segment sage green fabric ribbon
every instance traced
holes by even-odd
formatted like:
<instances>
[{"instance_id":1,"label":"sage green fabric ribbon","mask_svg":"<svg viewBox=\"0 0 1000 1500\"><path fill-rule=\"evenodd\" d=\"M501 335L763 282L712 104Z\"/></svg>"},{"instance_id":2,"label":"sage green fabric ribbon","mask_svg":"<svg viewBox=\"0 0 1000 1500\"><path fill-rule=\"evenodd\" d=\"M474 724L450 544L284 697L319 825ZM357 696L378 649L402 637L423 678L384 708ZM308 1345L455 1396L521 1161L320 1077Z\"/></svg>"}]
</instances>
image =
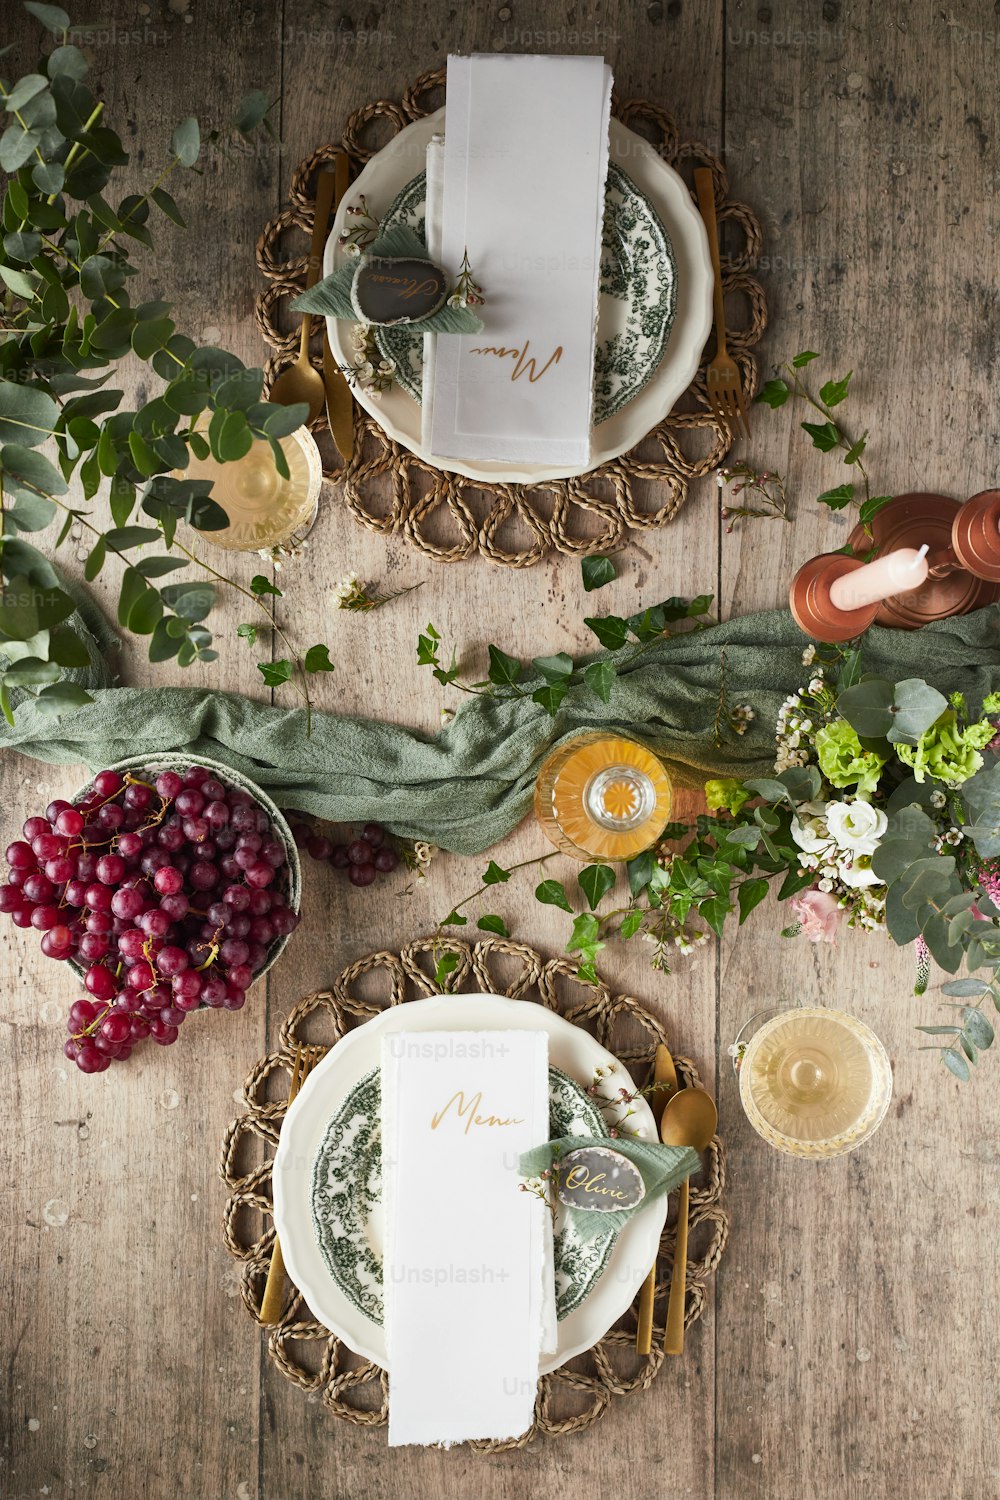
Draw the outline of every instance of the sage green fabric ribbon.
<instances>
[{"instance_id":1,"label":"sage green fabric ribbon","mask_svg":"<svg viewBox=\"0 0 1000 1500\"><path fill-rule=\"evenodd\" d=\"M185 751L218 759L257 781L283 808L296 808L336 822L379 821L401 836L420 838L459 853L479 853L505 837L529 811L539 767L553 746L589 728L632 733L661 756L680 785L701 785L708 777L761 775L773 766L774 724L783 699L811 675L800 659L807 642L786 611L758 613L657 642L619 672L606 705L584 688L571 690L554 718L527 696L507 700L482 696L470 698L433 738L383 721L313 712L311 737L306 736L304 710L278 708L241 696L199 687L112 687L106 657L115 637L90 600L59 579L80 605L72 624L91 641L93 667L70 675L93 690L95 701L56 721L25 697L16 708L14 727L0 726L0 745L55 764L84 764L92 771L110 763L165 751ZM894 680L922 676L943 692L964 691L975 709L988 692L1000 690L1000 605L910 632L874 628L863 638L864 669ZM743 738L724 730L715 742L724 656L726 702L751 706L756 717ZM36 552L40 577L58 578L52 566ZM600 656L624 662L629 650Z\"/></svg>"},{"instance_id":2,"label":"sage green fabric ribbon","mask_svg":"<svg viewBox=\"0 0 1000 1500\"><path fill-rule=\"evenodd\" d=\"M561 1207L582 1239L590 1240L610 1229L617 1233L629 1219L678 1185L684 1179L700 1169L701 1161L698 1153L690 1147L675 1147L630 1138L572 1137L559 1138L534 1148L520 1156L520 1173L525 1179L537 1178L572 1151L597 1147L614 1151L628 1158L641 1173L646 1195L634 1206L624 1210L607 1211L582 1209L563 1203Z\"/></svg>"}]
</instances>

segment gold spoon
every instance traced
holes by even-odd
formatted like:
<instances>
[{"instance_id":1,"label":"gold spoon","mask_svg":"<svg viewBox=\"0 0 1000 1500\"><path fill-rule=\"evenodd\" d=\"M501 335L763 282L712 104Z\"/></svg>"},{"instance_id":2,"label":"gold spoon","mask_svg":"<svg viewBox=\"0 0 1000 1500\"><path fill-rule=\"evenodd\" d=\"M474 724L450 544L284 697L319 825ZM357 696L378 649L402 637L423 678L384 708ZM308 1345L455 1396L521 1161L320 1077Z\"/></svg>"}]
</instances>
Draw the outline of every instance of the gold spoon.
<instances>
[{"instance_id":1,"label":"gold spoon","mask_svg":"<svg viewBox=\"0 0 1000 1500\"><path fill-rule=\"evenodd\" d=\"M282 371L272 386L268 399L280 405L309 404L308 424L315 420L325 404L325 389L322 375L310 363L308 346L313 314L305 313L302 317L299 353L294 363ZM325 170L319 173L305 289L309 290L319 278L335 187L335 171Z\"/></svg>"},{"instance_id":2,"label":"gold spoon","mask_svg":"<svg viewBox=\"0 0 1000 1500\"><path fill-rule=\"evenodd\" d=\"M648 1101L658 1130L667 1101L678 1090L678 1081L673 1059L667 1047L662 1043L657 1046L654 1064L654 1090L650 1093ZM641 1288L637 1322L636 1353L640 1355L649 1355L652 1347L652 1333L656 1278L656 1260Z\"/></svg>"},{"instance_id":3,"label":"gold spoon","mask_svg":"<svg viewBox=\"0 0 1000 1500\"><path fill-rule=\"evenodd\" d=\"M716 1132L718 1118L716 1104L704 1089L687 1087L674 1094L665 1107L660 1126L661 1139L665 1145L692 1148L700 1152L709 1146ZM683 1353L689 1204L689 1181L685 1178L680 1185L674 1257L665 1331L664 1350L668 1355Z\"/></svg>"}]
</instances>

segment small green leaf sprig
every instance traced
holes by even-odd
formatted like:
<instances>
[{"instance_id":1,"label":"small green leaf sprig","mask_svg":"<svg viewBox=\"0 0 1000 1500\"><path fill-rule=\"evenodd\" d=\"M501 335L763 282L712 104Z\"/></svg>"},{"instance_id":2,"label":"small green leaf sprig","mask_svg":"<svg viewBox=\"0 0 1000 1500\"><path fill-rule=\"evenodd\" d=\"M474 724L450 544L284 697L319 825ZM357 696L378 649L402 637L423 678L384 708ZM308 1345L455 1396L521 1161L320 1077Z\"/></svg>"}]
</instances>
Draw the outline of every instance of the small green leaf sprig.
<instances>
[{"instance_id":1,"label":"small green leaf sprig","mask_svg":"<svg viewBox=\"0 0 1000 1500\"><path fill-rule=\"evenodd\" d=\"M140 271L131 259L136 245L151 251L155 216L183 228L183 215L164 184L178 169L196 170L204 145L227 149L218 130L202 135L197 119L185 119L173 132L168 160L147 191L112 200L114 172L129 161L121 140L104 119L105 105L87 86L88 59L69 39L71 19L60 6L26 2L26 9L55 37L56 45L33 73L0 88L7 125L0 136L0 169L9 174L0 215L2 233L0 325L0 652L0 706L11 723L15 689L55 716L91 700L85 689L62 675L90 662L85 640L70 623L75 605L67 592L40 575L36 554L19 537L44 531L61 515L56 547L85 531L92 539L83 574L92 583L112 557L121 565L117 623L148 640L149 660L186 666L218 658L206 622L221 584L245 596L271 630L279 630L261 589L246 589L211 566L176 536L182 519L202 533L227 527L230 518L211 496L211 481L178 477L192 455L225 463L243 458L255 442L268 442L280 475L290 477L281 441L304 422L305 407L281 407L262 400L263 375L221 348L201 348L177 329L166 301L131 302L128 284ZM117 361L133 354L148 364L163 386L139 411L122 410L123 393L107 385ZM233 125L244 136L270 123L268 96L256 90L239 105ZM89 506L106 490L113 525L99 525ZM159 580L192 565L207 577L161 584ZM308 669L304 663L295 680L309 715Z\"/></svg>"},{"instance_id":2,"label":"small green leaf sprig","mask_svg":"<svg viewBox=\"0 0 1000 1500\"><path fill-rule=\"evenodd\" d=\"M791 400L802 400L812 407L821 420L803 420L800 425L810 437L815 448L822 452L841 453L843 464L856 470L861 481L848 480L819 494L818 502L834 510L841 510L856 502L859 506L859 519L866 526L893 497L889 495L872 495L869 474L863 459L869 434L867 430L857 439L849 435L834 410L847 399L853 371L842 377L826 380L815 395L800 372L820 355L808 349L797 354L781 367L782 373L766 382L756 399L776 410Z\"/></svg>"},{"instance_id":3,"label":"small green leaf sprig","mask_svg":"<svg viewBox=\"0 0 1000 1500\"><path fill-rule=\"evenodd\" d=\"M567 652L532 659L533 674L521 660L511 656L492 643L488 646L489 668L486 680L470 682L462 678L456 651L442 658L442 637L434 625L429 623L417 642L417 664L428 667L437 682L469 695L509 699L527 697L555 716L567 694L580 689L608 703L618 676L657 642L678 633L676 626L699 630L716 623L709 611L713 596L705 594L691 600L674 597L626 618L610 614L585 618L584 623L602 647L616 655L614 660L602 659L579 666ZM583 574L585 590L591 591L611 581L615 574L609 558L585 559Z\"/></svg>"}]
</instances>

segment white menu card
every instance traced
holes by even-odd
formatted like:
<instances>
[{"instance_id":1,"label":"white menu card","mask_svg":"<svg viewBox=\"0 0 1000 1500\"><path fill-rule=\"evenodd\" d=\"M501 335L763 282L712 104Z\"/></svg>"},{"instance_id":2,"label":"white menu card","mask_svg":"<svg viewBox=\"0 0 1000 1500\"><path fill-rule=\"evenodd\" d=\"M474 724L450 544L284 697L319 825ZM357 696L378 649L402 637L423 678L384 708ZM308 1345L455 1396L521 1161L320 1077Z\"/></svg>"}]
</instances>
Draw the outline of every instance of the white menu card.
<instances>
[{"instance_id":1,"label":"white menu card","mask_svg":"<svg viewBox=\"0 0 1000 1500\"><path fill-rule=\"evenodd\" d=\"M538 1031L397 1032L383 1037L381 1057L383 1200L385 1213L384 1302L390 1385L388 1445L445 1443L521 1436L532 1423L544 1323L544 1276L553 1274L545 1249L548 1208L536 1195L520 1190L519 1155L548 1138L548 1040Z\"/></svg>"},{"instance_id":2,"label":"white menu card","mask_svg":"<svg viewBox=\"0 0 1000 1500\"><path fill-rule=\"evenodd\" d=\"M608 147L611 75L602 58L503 55L448 58L440 259L456 272L467 249L474 277L486 293L485 306L476 308L486 326L480 335L434 336L429 446L433 456L550 465L585 465L590 453L594 345Z\"/></svg>"}]
</instances>

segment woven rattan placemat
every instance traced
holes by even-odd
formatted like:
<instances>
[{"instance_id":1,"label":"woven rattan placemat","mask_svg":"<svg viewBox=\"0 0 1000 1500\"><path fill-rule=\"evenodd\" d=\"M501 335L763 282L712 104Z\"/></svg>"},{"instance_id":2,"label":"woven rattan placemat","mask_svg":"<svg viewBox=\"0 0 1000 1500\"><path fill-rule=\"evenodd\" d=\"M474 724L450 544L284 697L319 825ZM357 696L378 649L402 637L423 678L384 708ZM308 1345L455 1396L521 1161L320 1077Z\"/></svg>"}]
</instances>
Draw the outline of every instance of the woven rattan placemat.
<instances>
[{"instance_id":1,"label":"woven rattan placemat","mask_svg":"<svg viewBox=\"0 0 1000 1500\"><path fill-rule=\"evenodd\" d=\"M689 483L720 466L732 442L728 431L708 409L704 361L690 386L667 417L633 450L579 478L531 486L482 483L435 469L392 441L363 409L355 407L355 453L346 467L325 469L326 478L337 484L344 504L361 524L379 533L402 535L423 553L440 561L455 562L479 552L495 564L519 568L536 564L549 550L580 556L621 546L629 532L659 527L674 518L687 498ZM273 352L266 365L268 384L297 354L299 322L285 304L303 290L307 259L304 246L313 218L313 180L317 167L346 150L355 172L397 133L443 103L444 69L423 73L398 101L379 99L358 109L348 119L341 141L321 147L295 169L287 206L265 226L257 245L257 263L268 283L256 302L256 320ZM718 223L738 226L742 246L723 257L729 351L738 363L748 400L757 388L757 364L753 352L767 324L764 291L751 273L761 249L761 226L750 208L730 197L727 173L718 158L699 142L682 140L672 114L649 100L613 101L614 115L630 128L647 137L668 163L682 171L704 163L713 170ZM322 320L313 320L313 361L320 369ZM313 426L317 432L325 427L325 414ZM735 320L741 302L744 322Z\"/></svg>"},{"instance_id":2,"label":"woven rattan placemat","mask_svg":"<svg viewBox=\"0 0 1000 1500\"><path fill-rule=\"evenodd\" d=\"M230 1193L225 1212L225 1245L242 1264L241 1289L244 1306L257 1323L273 1243L271 1163L287 1105L287 1094L296 1047L305 1043L329 1045L388 1006L438 993L433 977L440 940L415 941L398 954L380 952L349 965L329 989L308 995L295 1006L279 1032L279 1050L256 1061L242 1090L247 1109L228 1127L219 1168ZM460 958L449 991L494 994L543 1005L585 1029L624 1063L638 1083L645 1081L658 1042L670 1043L662 1023L635 998L580 982L570 958L545 959L531 948L505 939L489 938L469 946L449 939L446 947ZM524 1446L539 1434L554 1437L583 1430L606 1414L614 1399L650 1388L665 1361L662 1347L674 1234L669 1224L661 1237L652 1354L635 1355L636 1305L589 1351L539 1380L534 1425L519 1441L470 1445L482 1451ZM268 1355L284 1376L322 1401L332 1415L359 1425L383 1426L388 1417L389 1379L385 1371L356 1355L312 1316L301 1295L294 1294L268 1340ZM691 1186L691 1258L687 1272L686 1326L690 1328L701 1316L707 1301L706 1280L719 1263L728 1239L728 1218L721 1201L726 1179L722 1143L716 1136L704 1158L704 1169ZM675 1053L676 1069L687 1084L700 1082L694 1063Z\"/></svg>"}]
</instances>

